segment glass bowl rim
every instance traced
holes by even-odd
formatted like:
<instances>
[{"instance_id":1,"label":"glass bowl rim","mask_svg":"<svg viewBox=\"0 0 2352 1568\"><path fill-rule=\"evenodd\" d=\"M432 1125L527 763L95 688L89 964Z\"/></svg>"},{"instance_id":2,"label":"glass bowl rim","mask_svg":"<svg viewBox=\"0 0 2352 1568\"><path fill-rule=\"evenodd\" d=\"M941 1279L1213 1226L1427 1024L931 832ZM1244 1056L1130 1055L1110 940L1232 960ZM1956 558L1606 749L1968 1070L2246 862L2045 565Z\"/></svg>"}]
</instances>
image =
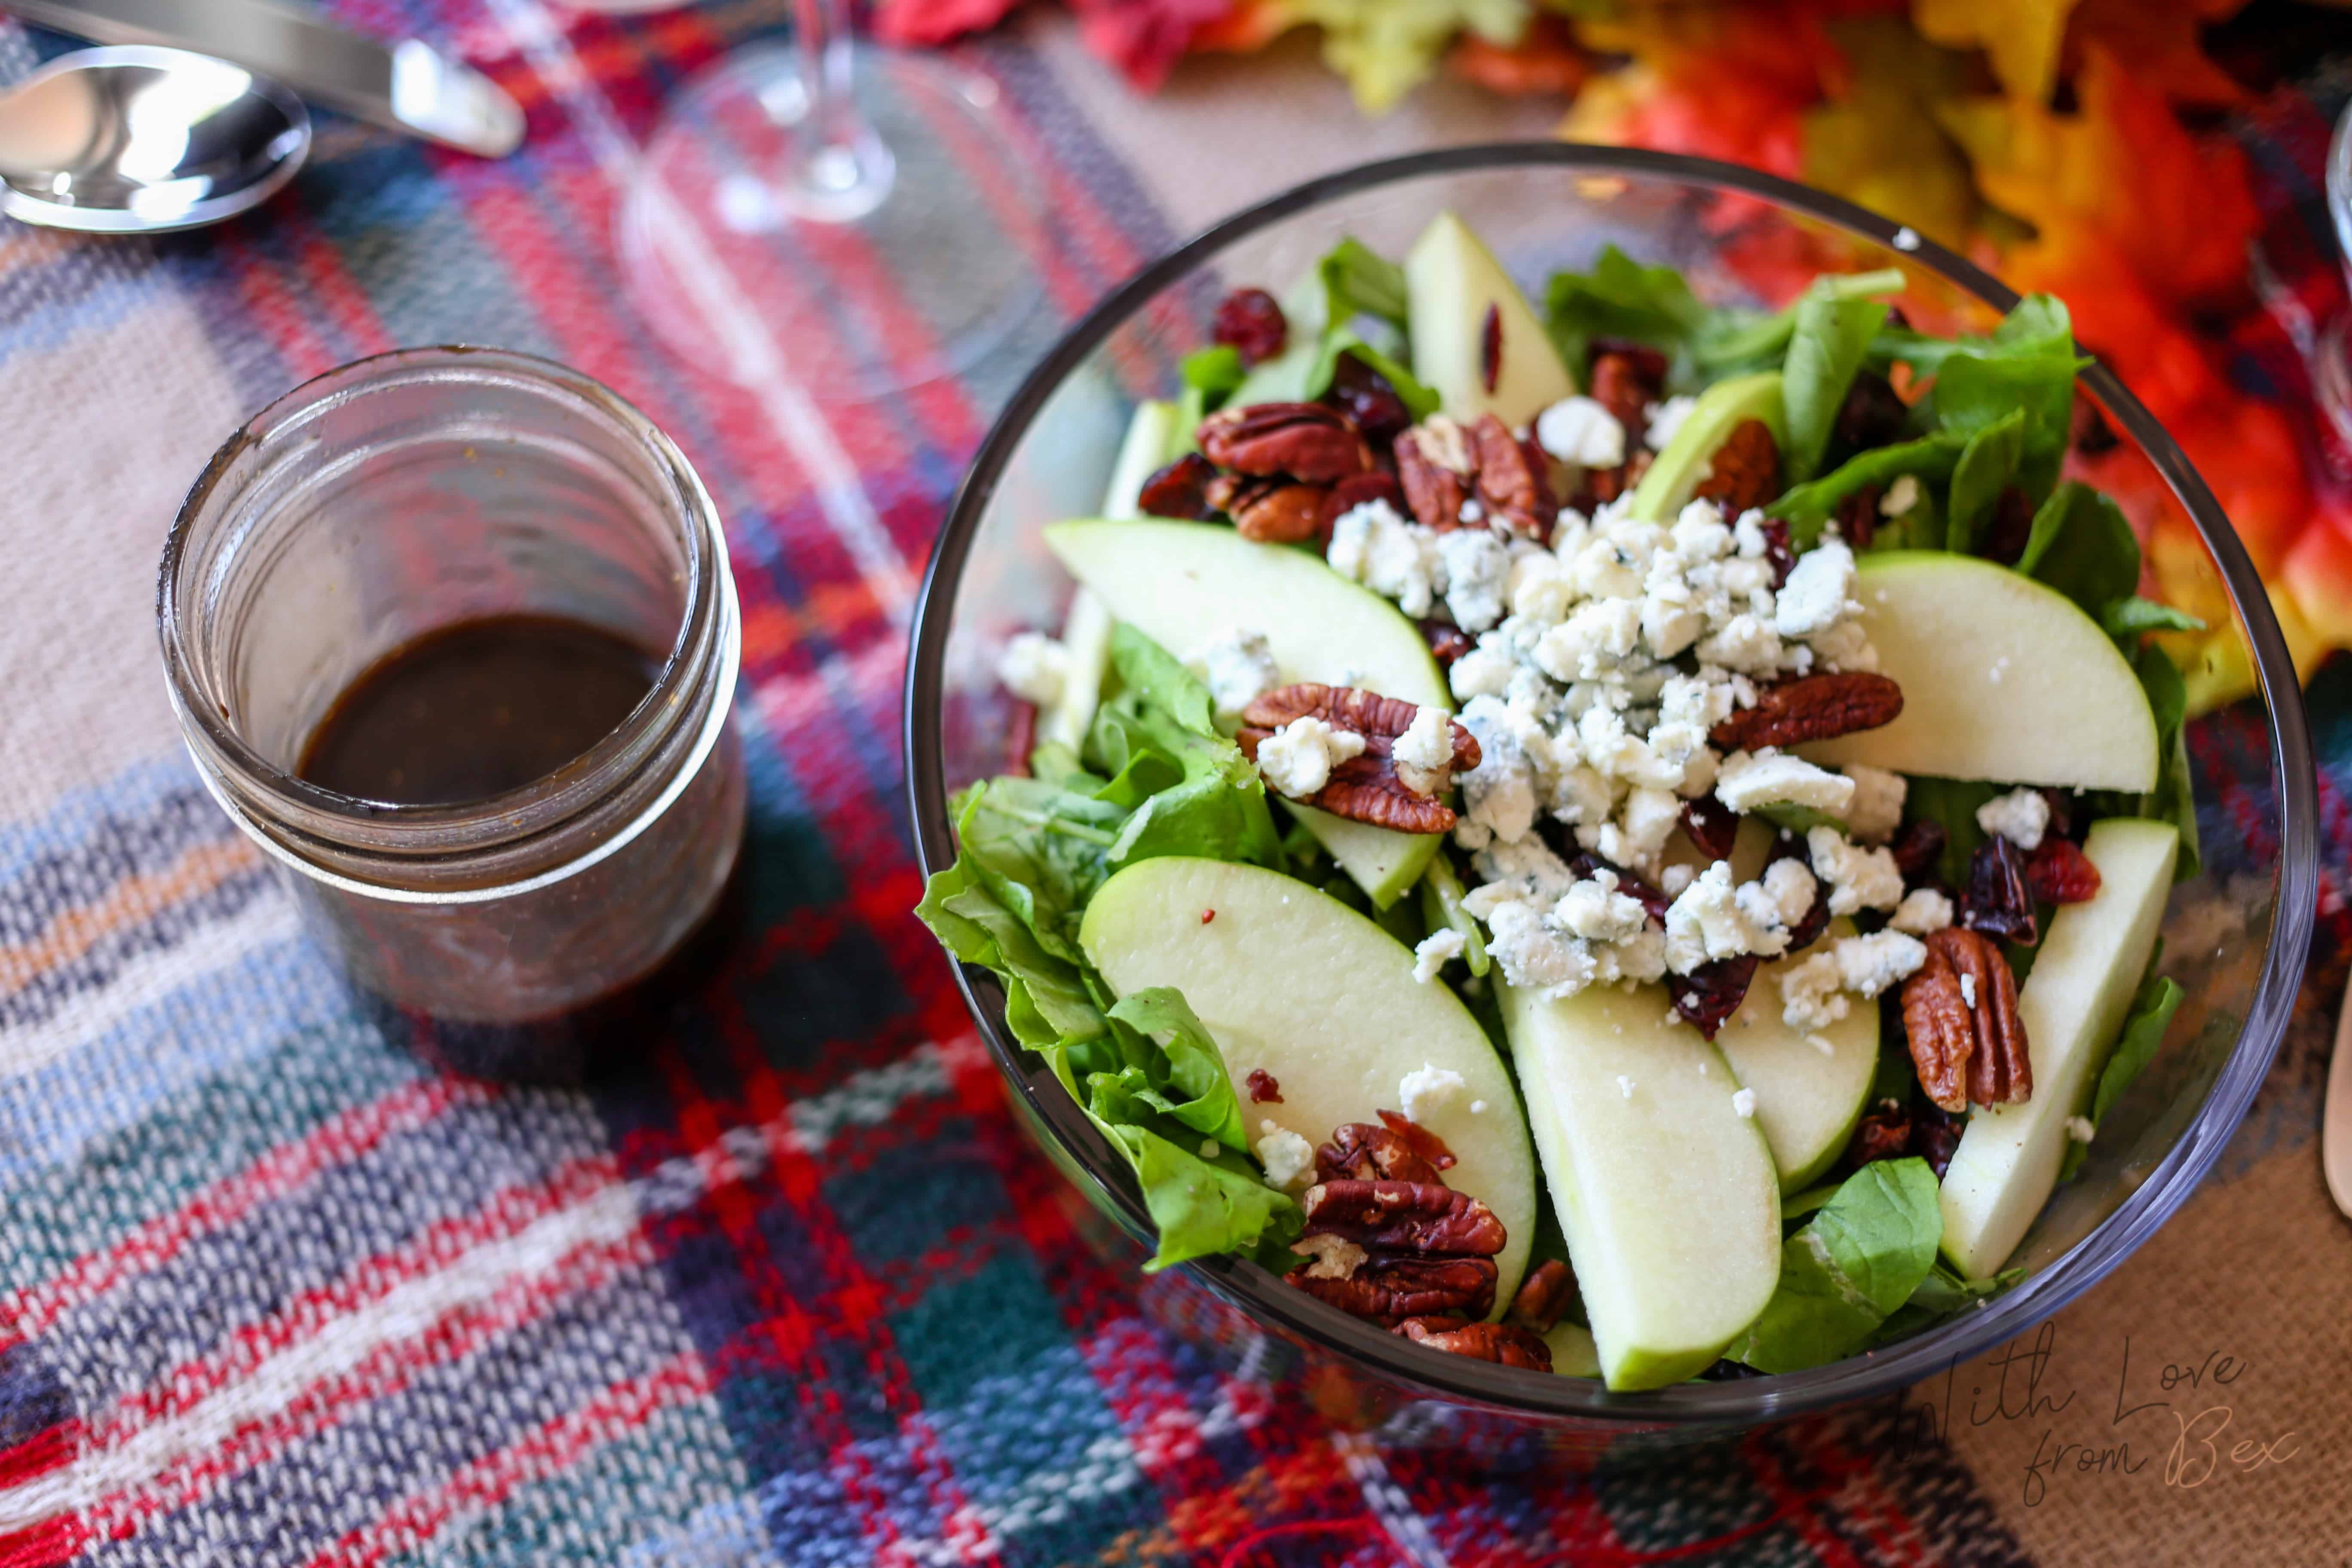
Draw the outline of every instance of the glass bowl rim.
<instances>
[{"instance_id":1,"label":"glass bowl rim","mask_svg":"<svg viewBox=\"0 0 2352 1568\"><path fill-rule=\"evenodd\" d=\"M1868 1399L1911 1386L2033 1328L2107 1276L2188 1199L2244 1118L2289 1026L2316 915L2315 778L2298 679L2258 573L2210 489L2155 418L2106 367L2094 361L2079 377L2165 479L2213 555L2247 637L2270 722L2272 780L2282 819L2270 946L2237 1042L2178 1142L2111 1215L2047 1268L1979 1309L1889 1347L1803 1372L1631 1393L1609 1393L1595 1380L1541 1376L1465 1358L1433 1355L1293 1289L1255 1265L1223 1256L1180 1266L1246 1316L1418 1394L1528 1417L1580 1418L1651 1427L1747 1426ZM1538 167L1667 181L1752 197L1894 250L2002 312L2020 297L1990 274L1892 219L1798 183L1721 162L1652 151L1539 140L1465 144L1370 162L1306 180L1207 226L1133 274L1073 325L1017 388L978 449L936 542L915 609L903 703L907 787L919 861L927 878L954 859L941 756L942 672L955 596L973 540L1007 464L1041 410L1084 359L1150 300L1240 238L1339 196L1434 174ZM1118 1223L1141 1241L1153 1233L1131 1174L1048 1072L1034 1070L959 963L956 983L1005 1079L1066 1155L1118 1205Z\"/></svg>"}]
</instances>

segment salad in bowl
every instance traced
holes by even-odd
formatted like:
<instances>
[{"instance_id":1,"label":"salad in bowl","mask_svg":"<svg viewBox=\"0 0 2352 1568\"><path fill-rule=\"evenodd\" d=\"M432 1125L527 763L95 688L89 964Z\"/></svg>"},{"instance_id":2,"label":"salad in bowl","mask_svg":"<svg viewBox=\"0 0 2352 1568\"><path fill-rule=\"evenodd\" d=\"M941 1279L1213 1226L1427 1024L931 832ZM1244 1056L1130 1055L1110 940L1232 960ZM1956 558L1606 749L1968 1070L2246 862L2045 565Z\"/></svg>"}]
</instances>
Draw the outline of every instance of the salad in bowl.
<instances>
[{"instance_id":1,"label":"salad in bowl","mask_svg":"<svg viewBox=\"0 0 2352 1568\"><path fill-rule=\"evenodd\" d=\"M2163 1036L2181 990L2154 971L2168 892L2197 865L2179 676L2147 635L2196 623L2139 595L2139 545L2116 505L2061 469L2097 412L2074 397L2079 360L2062 304L2032 296L1982 337L1919 331L1892 304L1900 271L1823 276L1778 312L1707 307L1675 272L1611 250L1528 297L1465 224L1441 212L1402 257L1344 240L1282 293L1236 289L1167 395L1135 409L1098 515L1053 523L1045 541L1077 586L1064 621L1007 641L996 672L1022 706L1005 771L955 797L956 861L932 877L919 911L951 954L1002 982L1007 1026L1129 1163L1159 1236L1153 1268L1226 1253L1426 1350L1628 1389L1814 1368L1915 1333L2014 1284L2011 1254Z\"/></svg>"}]
</instances>

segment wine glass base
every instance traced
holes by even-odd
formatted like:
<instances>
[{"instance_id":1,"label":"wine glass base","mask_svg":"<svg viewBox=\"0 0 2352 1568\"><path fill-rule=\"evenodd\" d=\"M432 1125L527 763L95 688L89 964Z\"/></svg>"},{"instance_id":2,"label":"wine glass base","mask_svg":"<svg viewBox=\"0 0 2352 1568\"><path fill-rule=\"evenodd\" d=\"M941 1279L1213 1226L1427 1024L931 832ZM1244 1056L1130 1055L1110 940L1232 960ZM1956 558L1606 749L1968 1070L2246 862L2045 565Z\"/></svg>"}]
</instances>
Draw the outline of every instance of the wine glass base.
<instances>
[{"instance_id":1,"label":"wine glass base","mask_svg":"<svg viewBox=\"0 0 2352 1568\"><path fill-rule=\"evenodd\" d=\"M618 251L630 300L669 346L693 363L745 384L783 375L818 401L866 401L967 370L1005 342L1043 302L1042 260L1051 241L1041 184L1002 125L995 82L940 60L861 47L853 94L871 138L812 154L813 125L796 53L786 47L754 47L690 83L672 103L616 216Z\"/></svg>"}]
</instances>

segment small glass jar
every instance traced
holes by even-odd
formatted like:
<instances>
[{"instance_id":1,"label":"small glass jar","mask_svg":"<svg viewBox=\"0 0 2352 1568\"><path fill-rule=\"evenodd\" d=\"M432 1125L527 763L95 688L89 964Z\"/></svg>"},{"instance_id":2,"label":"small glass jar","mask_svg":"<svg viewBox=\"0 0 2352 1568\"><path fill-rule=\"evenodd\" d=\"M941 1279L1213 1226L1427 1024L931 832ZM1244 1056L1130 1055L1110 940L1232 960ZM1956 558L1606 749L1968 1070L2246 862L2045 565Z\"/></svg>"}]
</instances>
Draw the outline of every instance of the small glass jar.
<instances>
[{"instance_id":1,"label":"small glass jar","mask_svg":"<svg viewBox=\"0 0 2352 1568\"><path fill-rule=\"evenodd\" d=\"M714 502L676 446L636 409L586 375L523 353L452 347L388 353L331 371L274 403L226 442L194 485L173 524L163 556L156 616L172 699L190 754L220 806L272 858L307 926L359 984L402 1010L465 1025L511 1025L558 1017L646 978L714 910L741 847L746 795L740 750L728 720L740 662L740 617ZM519 614L562 616L620 636L661 662L649 693L610 735L554 773L490 799L443 805L383 805L334 793L295 776L304 745L341 694L387 654L452 623Z\"/></svg>"}]
</instances>

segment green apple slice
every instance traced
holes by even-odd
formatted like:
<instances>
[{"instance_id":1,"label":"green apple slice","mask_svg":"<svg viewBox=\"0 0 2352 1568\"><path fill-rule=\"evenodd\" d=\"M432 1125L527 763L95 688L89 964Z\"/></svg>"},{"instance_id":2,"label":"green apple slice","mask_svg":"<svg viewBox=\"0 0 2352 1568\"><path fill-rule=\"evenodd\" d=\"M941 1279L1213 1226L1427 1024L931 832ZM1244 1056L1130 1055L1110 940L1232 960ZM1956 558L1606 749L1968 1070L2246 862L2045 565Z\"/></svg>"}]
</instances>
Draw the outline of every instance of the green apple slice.
<instances>
[{"instance_id":1,"label":"green apple slice","mask_svg":"<svg viewBox=\"0 0 2352 1568\"><path fill-rule=\"evenodd\" d=\"M1583 1326L1563 1320L1543 1336L1552 1354L1552 1371L1559 1375L1597 1379L1602 1376L1601 1364L1591 1331Z\"/></svg>"},{"instance_id":2,"label":"green apple slice","mask_svg":"<svg viewBox=\"0 0 2352 1568\"><path fill-rule=\"evenodd\" d=\"M1576 392L1575 381L1527 300L1485 245L1459 217L1448 211L1433 219L1416 241L1404 262L1413 375L1439 394L1443 413L1466 423L1491 410L1515 429L1529 424L1541 410ZM1490 310L1498 324L1500 351L1490 392L1485 372L1485 333Z\"/></svg>"},{"instance_id":3,"label":"green apple slice","mask_svg":"<svg viewBox=\"0 0 2352 1568\"><path fill-rule=\"evenodd\" d=\"M1067 654L1067 673L1061 700L1039 718L1036 739L1077 750L1098 704L1108 666L1113 619L1100 597L1081 584L1074 595L1060 638ZM1162 464L1176 426L1176 405L1162 400L1147 400L1138 405L1114 465L1104 505L1104 517L1127 520L1139 515L1139 501L1143 486Z\"/></svg>"},{"instance_id":4,"label":"green apple slice","mask_svg":"<svg viewBox=\"0 0 2352 1568\"><path fill-rule=\"evenodd\" d=\"M1286 876L1242 864L1171 857L1139 862L1108 879L1087 904L1079 942L1106 983L1118 994L1163 984L1179 990L1217 1042L1243 1104L1253 1142L1267 1120L1318 1145L1344 1123L1374 1121L1379 1109L1401 1110L1400 1080L1427 1066L1457 1073L1464 1088L1418 1119L1445 1142L1459 1162L1444 1174L1450 1186L1485 1201L1505 1226L1508 1243L1498 1258L1497 1312L1508 1303L1525 1268L1537 1216L1535 1161L1509 1075L1486 1033L1447 985L1413 980L1413 952L1354 910ZM1279 1102L1251 1103L1244 1082L1258 1068L1276 1079Z\"/></svg>"},{"instance_id":5,"label":"green apple slice","mask_svg":"<svg viewBox=\"0 0 2352 1568\"><path fill-rule=\"evenodd\" d=\"M1555 1001L1505 984L1497 990L1531 1128L1589 1315L1601 1373L1612 1390L1653 1388L1682 1381L1707 1367L1766 1306L1778 1280L1781 1244L1777 1170L1761 1130L1734 1108L1738 1083L1724 1056L1688 1026L1675 1020L1663 986L1597 987Z\"/></svg>"},{"instance_id":6,"label":"green apple slice","mask_svg":"<svg viewBox=\"0 0 2352 1568\"><path fill-rule=\"evenodd\" d=\"M1419 630L1388 601L1341 577L1309 553L1244 540L1228 527L1192 522L1101 520L1064 521L1044 531L1047 544L1077 580L1101 598L1114 619L1128 623L1178 657L1231 630L1253 630L1265 634L1284 679L1354 685L1422 706L1454 709L1450 692ZM1386 908L1420 878L1436 849L1438 836L1402 834L1304 811L1300 818L1379 908Z\"/></svg>"},{"instance_id":7,"label":"green apple slice","mask_svg":"<svg viewBox=\"0 0 2352 1568\"><path fill-rule=\"evenodd\" d=\"M1854 931L1851 922L1839 919L1812 947L1759 967L1739 1008L1724 1023L1715 1040L1741 1083L1757 1094L1756 1120L1770 1146L1783 1193L1799 1191L1826 1171L1843 1151L1866 1105L1877 1065L1879 1010L1874 1003L1857 1003L1842 1020L1814 1033L1792 1029L1782 1021L1780 976L1790 967Z\"/></svg>"},{"instance_id":8,"label":"green apple slice","mask_svg":"<svg viewBox=\"0 0 2352 1568\"><path fill-rule=\"evenodd\" d=\"M2156 728L2142 686L2131 667L2100 626L2063 595L2015 571L1986 560L1941 552L1864 553L1859 570L1862 624L1879 656L1881 670L1902 687L1905 710L1892 723L1801 748L1809 760L1951 778L2138 793L2153 790L2159 772Z\"/></svg>"},{"instance_id":9,"label":"green apple slice","mask_svg":"<svg viewBox=\"0 0 2352 1568\"><path fill-rule=\"evenodd\" d=\"M1788 444L1781 374L1767 372L1720 381L1702 393L1665 448L1660 452L1634 490L1628 515L1641 519L1668 522L1687 504L1697 486L1709 475L1711 459L1735 427L1751 418L1763 420L1780 447Z\"/></svg>"},{"instance_id":10,"label":"green apple slice","mask_svg":"<svg viewBox=\"0 0 2352 1568\"><path fill-rule=\"evenodd\" d=\"M2118 818L2095 824L2084 848L2101 874L2100 892L2088 901L2061 907L2053 918L2017 1002L2029 1046L2033 1093L2026 1102L1975 1110L1969 1118L1942 1184L1943 1252L1964 1276L1975 1279L1993 1275L2008 1258L2054 1189L2067 1142L2066 1121L2081 1110L2147 969L2171 888L2179 839L2174 826L2147 820Z\"/></svg>"}]
</instances>

